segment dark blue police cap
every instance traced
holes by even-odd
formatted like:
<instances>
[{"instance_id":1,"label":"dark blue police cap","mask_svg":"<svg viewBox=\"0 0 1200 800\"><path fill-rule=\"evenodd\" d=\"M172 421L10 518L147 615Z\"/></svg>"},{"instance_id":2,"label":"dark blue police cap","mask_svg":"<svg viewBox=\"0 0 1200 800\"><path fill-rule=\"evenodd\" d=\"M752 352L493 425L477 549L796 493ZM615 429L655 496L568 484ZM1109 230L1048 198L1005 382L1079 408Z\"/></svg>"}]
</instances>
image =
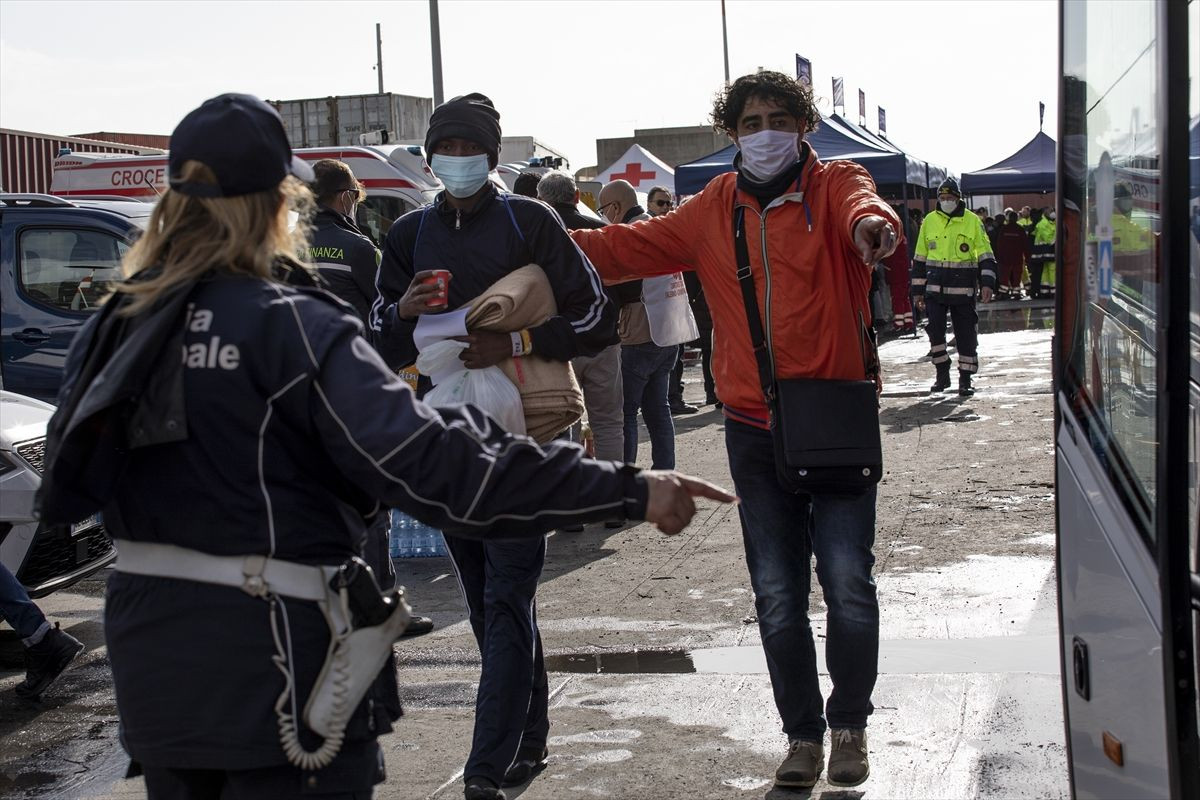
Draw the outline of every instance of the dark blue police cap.
<instances>
[{"instance_id":1,"label":"dark blue police cap","mask_svg":"<svg viewBox=\"0 0 1200 800\"><path fill-rule=\"evenodd\" d=\"M306 182L312 182L314 177L311 167L293 154L280 117L272 106L251 95L230 93L207 100L183 119L172 133L169 145L169 182L172 190L196 197L230 197L268 190L278 186L289 173ZM186 182L181 179L183 165L190 160L201 162L215 173L217 185L199 182Z\"/></svg>"}]
</instances>

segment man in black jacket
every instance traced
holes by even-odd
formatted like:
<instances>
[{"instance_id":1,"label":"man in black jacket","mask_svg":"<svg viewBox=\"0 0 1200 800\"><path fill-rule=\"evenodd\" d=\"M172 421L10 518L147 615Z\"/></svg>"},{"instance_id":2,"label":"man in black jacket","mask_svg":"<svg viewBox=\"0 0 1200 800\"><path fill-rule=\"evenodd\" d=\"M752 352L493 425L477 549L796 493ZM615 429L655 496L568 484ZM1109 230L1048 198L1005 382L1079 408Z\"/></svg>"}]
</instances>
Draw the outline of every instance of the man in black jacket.
<instances>
[{"instance_id":1,"label":"man in black jacket","mask_svg":"<svg viewBox=\"0 0 1200 800\"><path fill-rule=\"evenodd\" d=\"M419 351L413 339L419 317L431 309L430 302L445 297L447 310L459 308L509 273L533 262L540 266L550 281L559 313L537 327L514 333L475 332L463 338L469 346L460 355L467 369L490 367L509 357L533 354L559 362L599 352L613 341L617 317L594 268L569 237L559 218L544 203L520 195L499 193L487 179L498 160L501 132L498 113L489 98L477 93L455 98L434 109L425 141L431 169L446 186L433 204L399 218L387 235L377 283L381 295L375 309L384 357L393 368L413 364ZM447 535L447 545L461 582L483 661L472 746L464 771L466 799L495 800L505 797L498 786L522 784L546 765L548 685L533 600L544 561L545 543L468 540ZM452 273L448 286L427 285L422 282L444 269Z\"/></svg>"}]
</instances>

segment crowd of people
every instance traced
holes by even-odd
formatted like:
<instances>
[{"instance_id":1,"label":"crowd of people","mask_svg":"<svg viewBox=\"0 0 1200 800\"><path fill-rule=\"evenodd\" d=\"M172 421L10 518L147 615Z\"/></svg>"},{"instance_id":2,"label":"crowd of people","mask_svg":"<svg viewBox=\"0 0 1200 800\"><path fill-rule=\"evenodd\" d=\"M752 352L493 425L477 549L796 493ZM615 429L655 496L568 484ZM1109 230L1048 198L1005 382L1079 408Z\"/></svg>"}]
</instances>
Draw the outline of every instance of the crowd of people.
<instances>
[{"instance_id":1,"label":"crowd of people","mask_svg":"<svg viewBox=\"0 0 1200 800\"><path fill-rule=\"evenodd\" d=\"M395 221L378 250L352 222L364 189L344 164L294 159L275 110L249 95L222 95L188 114L171 137L169 189L125 262L127 278L74 342L49 440L41 513L51 522L101 510L121 553L106 595L105 628L125 746L151 797L294 796L313 791L364 797L385 778L378 739L399 717L392 641L408 622L408 607L389 570L381 510L392 506L444 531L481 657L473 732L462 773L466 800L499 800L547 766L550 719L536 596L549 530L646 519L670 535L690 523L697 497L731 503L735 495L675 471L673 414L694 412L680 393L682 348L695 341L702 351L705 402L719 405L760 630L787 750L774 778L783 787L860 785L870 773L866 731L878 669L879 609L872 575L877 471L798 467L778 438L799 409L781 390L801 384L806 396L836 405L830 386L864 388L876 435L879 371L869 298L874 265L912 261L911 293L931 316L955 320L961 373L974 373L969 314L979 282L985 303L996 280L987 236L953 184L943 186L941 208L917 224L882 201L861 165L820 161L804 138L819 122L811 89L787 75L763 70L725 86L712 109L712 122L739 146L739 166L678 207L664 188L651 190L645 208L628 182L610 182L599 194L600 222L581 212L572 178L552 172L504 193L488 178L500 155L500 113L482 93L458 96L433 110L425 143L430 168L446 187L436 201ZM471 382L494 369L516 386L529 435L509 432L472 403L433 407L418 399L455 381ZM813 557L828 609L826 658L833 693L823 697L808 607ZM578 394L578 412L539 428L532 421L540 384L566 376L565 404ZM458 348L455 369L421 376L415 392L398 375L436 343ZM970 252L951 270L943 241L979 227ZM638 468L639 415L650 436L650 469ZM479 322L480 298L496 296L503 321ZM183 521L168 508L186 490L191 513ZM594 458L575 442L586 413ZM290 210L314 223L289 226Z\"/></svg>"}]
</instances>

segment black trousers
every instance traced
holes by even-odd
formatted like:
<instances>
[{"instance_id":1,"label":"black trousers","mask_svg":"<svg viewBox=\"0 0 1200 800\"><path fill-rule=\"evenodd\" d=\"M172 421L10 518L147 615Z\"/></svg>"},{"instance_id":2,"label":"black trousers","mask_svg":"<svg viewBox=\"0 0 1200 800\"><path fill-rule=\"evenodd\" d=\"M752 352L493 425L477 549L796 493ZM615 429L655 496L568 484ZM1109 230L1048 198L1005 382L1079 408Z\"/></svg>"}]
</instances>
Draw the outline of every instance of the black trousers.
<instances>
[{"instance_id":1,"label":"black trousers","mask_svg":"<svg viewBox=\"0 0 1200 800\"><path fill-rule=\"evenodd\" d=\"M701 350L703 378L703 383L706 399L715 397L715 385L711 370L712 344L712 330L711 325L698 324L700 336L692 343ZM683 404L683 352L684 346L680 346L679 355L670 377L668 400L672 407Z\"/></svg>"},{"instance_id":2,"label":"black trousers","mask_svg":"<svg viewBox=\"0 0 1200 800\"><path fill-rule=\"evenodd\" d=\"M378 745L372 742L348 743L328 767L315 771L305 771L291 764L247 770L186 769L140 765L149 800L259 800L266 797L275 800L290 800L308 797L321 797L327 800L371 800L374 785L385 780L383 754Z\"/></svg>"},{"instance_id":3,"label":"black trousers","mask_svg":"<svg viewBox=\"0 0 1200 800\"><path fill-rule=\"evenodd\" d=\"M483 777L498 785L520 751L539 754L546 745L549 731L548 710L548 685L534 599L545 558L546 539L478 540L445 536L469 611L469 620L481 651L482 667L477 695L472 746L464 771L464 779Z\"/></svg>"},{"instance_id":4,"label":"black trousers","mask_svg":"<svg viewBox=\"0 0 1200 800\"><path fill-rule=\"evenodd\" d=\"M950 359L946 344L946 322L948 314L951 321L956 342L959 372L977 373L979 365L977 354L978 339L977 330L978 317L973 299L968 299L964 302L943 303L938 297L926 296L926 310L928 322L926 328L931 345L931 355L934 365L940 368L945 364L947 369Z\"/></svg>"}]
</instances>

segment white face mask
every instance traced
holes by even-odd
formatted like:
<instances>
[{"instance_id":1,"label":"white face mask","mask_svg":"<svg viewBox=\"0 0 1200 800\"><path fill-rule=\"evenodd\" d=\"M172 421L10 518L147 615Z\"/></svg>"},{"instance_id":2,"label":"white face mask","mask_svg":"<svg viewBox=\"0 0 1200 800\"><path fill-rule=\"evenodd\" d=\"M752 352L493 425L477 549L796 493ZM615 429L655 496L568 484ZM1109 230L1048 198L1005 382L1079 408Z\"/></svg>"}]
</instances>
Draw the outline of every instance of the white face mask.
<instances>
[{"instance_id":1,"label":"white face mask","mask_svg":"<svg viewBox=\"0 0 1200 800\"><path fill-rule=\"evenodd\" d=\"M1048 218L1050 221L1054 221L1056 217L1056 213L1052 212L1048 214Z\"/></svg>"},{"instance_id":2,"label":"white face mask","mask_svg":"<svg viewBox=\"0 0 1200 800\"><path fill-rule=\"evenodd\" d=\"M938 202L940 209L945 213L949 215L955 210L959 202L955 200L943 200Z\"/></svg>"},{"instance_id":3,"label":"white face mask","mask_svg":"<svg viewBox=\"0 0 1200 800\"><path fill-rule=\"evenodd\" d=\"M798 133L773 130L764 130L739 138L738 146L742 156L741 167L757 182L766 182L779 175L794 164L799 158Z\"/></svg>"}]
</instances>

